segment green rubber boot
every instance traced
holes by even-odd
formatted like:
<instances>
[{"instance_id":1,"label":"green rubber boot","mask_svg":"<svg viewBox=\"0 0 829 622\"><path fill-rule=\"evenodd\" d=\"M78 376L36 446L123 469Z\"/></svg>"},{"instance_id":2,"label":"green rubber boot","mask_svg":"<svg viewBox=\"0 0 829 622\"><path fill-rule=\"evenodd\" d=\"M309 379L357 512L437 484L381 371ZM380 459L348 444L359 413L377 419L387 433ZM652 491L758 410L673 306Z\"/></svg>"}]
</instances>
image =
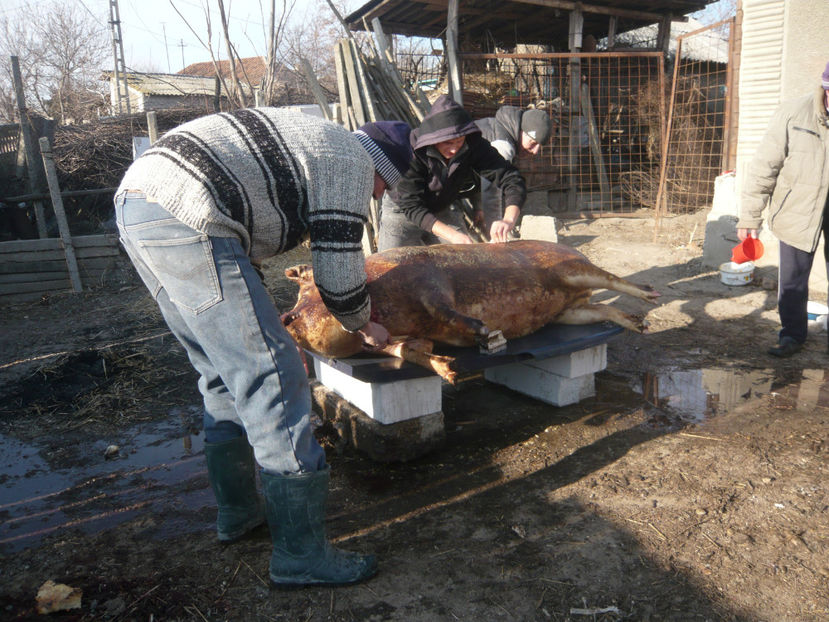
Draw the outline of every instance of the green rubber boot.
<instances>
[{"instance_id":1,"label":"green rubber boot","mask_svg":"<svg viewBox=\"0 0 829 622\"><path fill-rule=\"evenodd\" d=\"M295 587L307 585L346 585L360 582L373 576L377 570L376 556L342 551L331 546L327 539L325 527L325 502L328 494L329 468L315 472L284 476L262 473L267 516L272 538L273 548L270 564L270 580L273 585L283 587Z\"/></svg>"},{"instance_id":2,"label":"green rubber boot","mask_svg":"<svg viewBox=\"0 0 829 622\"><path fill-rule=\"evenodd\" d=\"M255 465L252 450L245 435L231 440L217 443L205 443L204 448L207 463L209 480L217 501L218 511L216 524L218 537L221 542L229 543L241 538L266 521L262 500L256 490Z\"/></svg>"}]
</instances>

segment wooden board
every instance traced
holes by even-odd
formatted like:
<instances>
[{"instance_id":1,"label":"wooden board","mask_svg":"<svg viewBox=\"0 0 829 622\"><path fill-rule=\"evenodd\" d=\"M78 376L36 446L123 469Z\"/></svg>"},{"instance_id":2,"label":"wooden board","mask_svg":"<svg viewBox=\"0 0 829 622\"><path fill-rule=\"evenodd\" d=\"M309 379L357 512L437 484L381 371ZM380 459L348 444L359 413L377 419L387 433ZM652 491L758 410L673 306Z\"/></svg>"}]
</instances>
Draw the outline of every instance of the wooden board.
<instances>
[{"instance_id":1,"label":"wooden board","mask_svg":"<svg viewBox=\"0 0 829 622\"><path fill-rule=\"evenodd\" d=\"M35 240L19 240L0 242L0 302L5 303L21 302L38 299L47 293L68 292L73 290L62 238L44 238ZM80 280L86 286L98 284L103 276L116 265L121 254L117 235L113 234L73 237L72 242Z\"/></svg>"}]
</instances>

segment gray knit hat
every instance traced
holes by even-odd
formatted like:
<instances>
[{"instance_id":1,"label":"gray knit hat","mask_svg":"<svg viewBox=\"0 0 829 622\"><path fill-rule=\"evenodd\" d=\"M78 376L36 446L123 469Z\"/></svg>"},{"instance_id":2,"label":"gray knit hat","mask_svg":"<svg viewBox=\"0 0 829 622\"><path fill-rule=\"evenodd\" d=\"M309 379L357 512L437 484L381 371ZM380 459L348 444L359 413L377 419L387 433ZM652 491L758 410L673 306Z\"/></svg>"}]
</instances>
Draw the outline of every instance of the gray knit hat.
<instances>
[{"instance_id":1,"label":"gray knit hat","mask_svg":"<svg viewBox=\"0 0 829 622\"><path fill-rule=\"evenodd\" d=\"M369 154L374 162L376 171L385 182L389 188L393 187L407 170L411 162L413 154L409 139L411 129L408 124L398 121L379 121L366 124L357 129L354 134L361 144Z\"/></svg>"},{"instance_id":2,"label":"gray knit hat","mask_svg":"<svg viewBox=\"0 0 829 622\"><path fill-rule=\"evenodd\" d=\"M520 129L538 143L543 145L550 138L551 130L551 125L549 117L545 111L536 109L530 109L524 111L521 117Z\"/></svg>"}]
</instances>

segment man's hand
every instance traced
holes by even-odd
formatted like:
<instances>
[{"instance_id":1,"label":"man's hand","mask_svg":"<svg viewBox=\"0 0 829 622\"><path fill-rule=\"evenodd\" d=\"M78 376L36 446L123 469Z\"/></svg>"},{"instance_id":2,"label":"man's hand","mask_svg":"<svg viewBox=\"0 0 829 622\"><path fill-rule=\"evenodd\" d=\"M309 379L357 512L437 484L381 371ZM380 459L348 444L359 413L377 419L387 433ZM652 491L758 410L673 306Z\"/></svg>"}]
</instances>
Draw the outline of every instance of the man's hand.
<instances>
[{"instance_id":1,"label":"man's hand","mask_svg":"<svg viewBox=\"0 0 829 622\"><path fill-rule=\"evenodd\" d=\"M475 243L468 235L438 220L432 225L431 232L440 238L447 240L451 243L456 244L471 244Z\"/></svg>"},{"instance_id":2,"label":"man's hand","mask_svg":"<svg viewBox=\"0 0 829 622\"><path fill-rule=\"evenodd\" d=\"M505 208L503 218L492 223L490 230L490 242L507 242L510 238L509 234L513 231L520 215L520 208L516 205L510 205Z\"/></svg>"},{"instance_id":3,"label":"man's hand","mask_svg":"<svg viewBox=\"0 0 829 622\"><path fill-rule=\"evenodd\" d=\"M509 239L509 234L515 227L515 223L507 220L497 220L492 223L490 230L490 242L507 242Z\"/></svg>"},{"instance_id":4,"label":"man's hand","mask_svg":"<svg viewBox=\"0 0 829 622\"><path fill-rule=\"evenodd\" d=\"M738 238L741 242L750 237L757 239L758 237L758 229L737 228L737 234Z\"/></svg>"},{"instance_id":5,"label":"man's hand","mask_svg":"<svg viewBox=\"0 0 829 622\"><path fill-rule=\"evenodd\" d=\"M362 327L356 331L362 337L364 348L370 350L376 350L388 344L390 337L389 333L384 326L374 322L369 321Z\"/></svg>"}]
</instances>

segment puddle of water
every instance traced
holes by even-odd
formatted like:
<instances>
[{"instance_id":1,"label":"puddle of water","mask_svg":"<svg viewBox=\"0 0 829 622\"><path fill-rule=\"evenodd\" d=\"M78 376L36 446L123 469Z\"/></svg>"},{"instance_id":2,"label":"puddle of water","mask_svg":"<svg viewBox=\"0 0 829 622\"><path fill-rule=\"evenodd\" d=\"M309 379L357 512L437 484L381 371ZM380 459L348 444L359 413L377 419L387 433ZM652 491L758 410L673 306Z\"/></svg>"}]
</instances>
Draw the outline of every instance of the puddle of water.
<instances>
[{"instance_id":1,"label":"puddle of water","mask_svg":"<svg viewBox=\"0 0 829 622\"><path fill-rule=\"evenodd\" d=\"M84 465L53 469L41 456L38 448L0 434L0 464L2 468L0 479L0 551L11 552L35 545L44 537L62 530L79 529L89 533L102 531L138 515L151 514L163 517L161 529L180 531L187 523L174 517L185 509L189 513L213 503L212 494L206 484L202 434L186 422L193 418L186 412L175 411L168 420L125 430L116 443L120 450L114 459L104 460L105 442L95 439L82 449L85 455L101 456ZM189 529L201 529L205 527L191 522ZM205 480L195 487L190 481L199 478ZM170 495L170 489L174 487L182 491Z\"/></svg>"},{"instance_id":2,"label":"puddle of water","mask_svg":"<svg viewBox=\"0 0 829 622\"><path fill-rule=\"evenodd\" d=\"M740 404L753 399L773 399L776 406L787 406L794 409L808 411L818 407L829 407L829 372L822 369L807 369L787 377L778 377L772 369L754 370L742 370L707 368L691 370L666 370L653 373L648 372L634 382L632 388L651 404L671 411L687 422L700 423L711 417L727 412Z\"/></svg>"}]
</instances>

